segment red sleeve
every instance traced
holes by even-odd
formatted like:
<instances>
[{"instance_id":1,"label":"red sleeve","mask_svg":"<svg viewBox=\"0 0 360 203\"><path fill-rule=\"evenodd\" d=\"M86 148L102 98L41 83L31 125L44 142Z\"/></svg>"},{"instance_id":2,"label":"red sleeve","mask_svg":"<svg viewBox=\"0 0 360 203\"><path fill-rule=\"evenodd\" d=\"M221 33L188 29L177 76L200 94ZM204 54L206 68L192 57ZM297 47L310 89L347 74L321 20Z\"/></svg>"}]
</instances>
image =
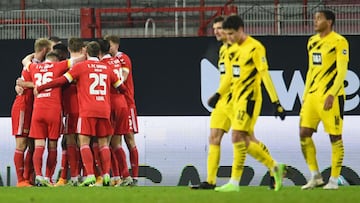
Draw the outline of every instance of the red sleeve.
<instances>
[{"instance_id":1,"label":"red sleeve","mask_svg":"<svg viewBox=\"0 0 360 203\"><path fill-rule=\"evenodd\" d=\"M64 73L68 71L69 69L69 62L70 64L69 60L65 60L61 61L57 63L59 67L60 66L61 67L61 71L60 72Z\"/></svg>"},{"instance_id":2,"label":"red sleeve","mask_svg":"<svg viewBox=\"0 0 360 203\"><path fill-rule=\"evenodd\" d=\"M123 53L119 56L120 64L121 62L121 67L126 68L128 68L131 72L132 66L132 64L130 59L129 56L124 53Z\"/></svg>"},{"instance_id":3,"label":"red sleeve","mask_svg":"<svg viewBox=\"0 0 360 203\"><path fill-rule=\"evenodd\" d=\"M126 92L127 88L119 78L113 71L111 71L110 76L110 80L113 85L114 88L118 89L120 93L122 93Z\"/></svg>"},{"instance_id":4,"label":"red sleeve","mask_svg":"<svg viewBox=\"0 0 360 203\"><path fill-rule=\"evenodd\" d=\"M117 89L120 93L124 94L128 91L128 87L127 89L126 85L123 84L125 83L121 83L121 85L117 87Z\"/></svg>"},{"instance_id":5,"label":"red sleeve","mask_svg":"<svg viewBox=\"0 0 360 203\"><path fill-rule=\"evenodd\" d=\"M43 85L37 87L37 91L40 92L46 89L57 87L59 87L67 83L68 81L68 80L65 76L61 76L61 77L55 79L50 82L47 83Z\"/></svg>"},{"instance_id":6,"label":"red sleeve","mask_svg":"<svg viewBox=\"0 0 360 203\"><path fill-rule=\"evenodd\" d=\"M23 80L26 81L32 81L30 72L28 71L30 70L23 69L22 74L23 75L21 75Z\"/></svg>"}]
</instances>

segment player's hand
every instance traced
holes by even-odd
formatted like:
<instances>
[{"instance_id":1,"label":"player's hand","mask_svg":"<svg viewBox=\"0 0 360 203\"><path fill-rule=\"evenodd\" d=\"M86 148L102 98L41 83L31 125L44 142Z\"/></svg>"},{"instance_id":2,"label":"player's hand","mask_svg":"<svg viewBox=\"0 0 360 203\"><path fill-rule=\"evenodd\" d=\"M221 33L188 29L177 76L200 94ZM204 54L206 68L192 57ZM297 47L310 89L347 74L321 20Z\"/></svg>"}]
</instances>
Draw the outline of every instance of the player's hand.
<instances>
[{"instance_id":1,"label":"player's hand","mask_svg":"<svg viewBox=\"0 0 360 203\"><path fill-rule=\"evenodd\" d=\"M207 102L208 106L213 107L211 108L215 108L215 107L220 97L220 94L216 92L216 93L209 98Z\"/></svg>"},{"instance_id":2,"label":"player's hand","mask_svg":"<svg viewBox=\"0 0 360 203\"><path fill-rule=\"evenodd\" d=\"M33 89L33 93L36 98L39 93L37 89L37 87L36 85Z\"/></svg>"},{"instance_id":3,"label":"player's hand","mask_svg":"<svg viewBox=\"0 0 360 203\"><path fill-rule=\"evenodd\" d=\"M123 84L125 83L123 83L117 88L119 92L123 94L127 92L128 88Z\"/></svg>"},{"instance_id":4,"label":"player's hand","mask_svg":"<svg viewBox=\"0 0 360 203\"><path fill-rule=\"evenodd\" d=\"M286 113L284 109L280 103L281 102L277 101L273 103L275 110L274 114L276 118L277 117L279 116L281 120L284 120L286 116Z\"/></svg>"},{"instance_id":5,"label":"player's hand","mask_svg":"<svg viewBox=\"0 0 360 203\"><path fill-rule=\"evenodd\" d=\"M24 86L23 85L24 80L23 79L19 77L18 79L17 77L16 84L16 85L20 86Z\"/></svg>"},{"instance_id":6,"label":"player's hand","mask_svg":"<svg viewBox=\"0 0 360 203\"><path fill-rule=\"evenodd\" d=\"M330 110L332 108L334 100L334 96L332 95L330 95L326 98L323 109L326 111Z\"/></svg>"},{"instance_id":7,"label":"player's hand","mask_svg":"<svg viewBox=\"0 0 360 203\"><path fill-rule=\"evenodd\" d=\"M18 95L22 95L24 90L24 88L18 85L16 85L15 88L15 90Z\"/></svg>"}]
</instances>

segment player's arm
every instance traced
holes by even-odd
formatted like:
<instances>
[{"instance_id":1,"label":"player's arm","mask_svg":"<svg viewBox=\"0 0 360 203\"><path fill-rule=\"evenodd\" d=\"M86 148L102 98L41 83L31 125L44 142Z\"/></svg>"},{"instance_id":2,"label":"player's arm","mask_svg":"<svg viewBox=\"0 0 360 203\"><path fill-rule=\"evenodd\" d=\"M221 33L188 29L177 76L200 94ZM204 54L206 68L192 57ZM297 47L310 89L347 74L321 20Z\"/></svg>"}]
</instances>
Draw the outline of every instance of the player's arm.
<instances>
[{"instance_id":1,"label":"player's arm","mask_svg":"<svg viewBox=\"0 0 360 203\"><path fill-rule=\"evenodd\" d=\"M221 96L228 92L230 88L232 79L232 69L230 61L228 55L225 55L223 63L225 71L225 73L220 81L219 85L215 93L208 99L207 103L210 107L215 108L216 105ZM219 56L221 55L220 53L222 50L222 48L224 52L226 48L227 49L226 45L224 45L220 48L219 52ZM223 68L221 67L219 66L219 68Z\"/></svg>"},{"instance_id":2,"label":"player's arm","mask_svg":"<svg viewBox=\"0 0 360 203\"><path fill-rule=\"evenodd\" d=\"M265 48L261 46L260 46L255 49L258 49L254 51L253 60L257 69L259 72L262 81L269 96L271 101L274 106L275 110L275 114L274 112L275 117L279 116L281 120L285 120L286 113L284 109L280 103L279 100L277 93L269 73L268 68L268 64L266 58Z\"/></svg>"},{"instance_id":3,"label":"player's arm","mask_svg":"<svg viewBox=\"0 0 360 203\"><path fill-rule=\"evenodd\" d=\"M231 71L227 71L223 77L223 79L219 84L219 86L216 92L217 92L221 95L223 95L227 92L229 91L231 84L232 77L232 73Z\"/></svg>"},{"instance_id":4,"label":"player's arm","mask_svg":"<svg viewBox=\"0 0 360 203\"><path fill-rule=\"evenodd\" d=\"M73 80L73 79L72 75L68 72L62 76L55 79L47 83L42 85L35 88L38 93L46 89L57 87L59 87L67 83L71 83Z\"/></svg>"},{"instance_id":5,"label":"player's arm","mask_svg":"<svg viewBox=\"0 0 360 203\"><path fill-rule=\"evenodd\" d=\"M34 86L35 86L33 82L28 81L24 81L22 78L18 78L16 81L16 85L21 87L24 88L34 88Z\"/></svg>"},{"instance_id":6,"label":"player's arm","mask_svg":"<svg viewBox=\"0 0 360 203\"><path fill-rule=\"evenodd\" d=\"M310 82L312 79L312 68L310 67L312 67L311 63L312 65L312 60L311 56L312 57L309 53L309 46L310 42L309 41L307 46L308 48L308 69L305 80L305 85L302 98L302 102L304 102L306 98L308 90L309 90L310 86Z\"/></svg>"},{"instance_id":7,"label":"player's arm","mask_svg":"<svg viewBox=\"0 0 360 203\"><path fill-rule=\"evenodd\" d=\"M15 85L15 91L17 94L18 95L22 95L24 90L24 88L18 85Z\"/></svg>"},{"instance_id":8,"label":"player's arm","mask_svg":"<svg viewBox=\"0 0 360 203\"><path fill-rule=\"evenodd\" d=\"M114 88L116 89L121 93L123 93L127 91L127 87L124 84L124 80L123 80L116 75L113 71L111 71L110 78L110 80Z\"/></svg>"},{"instance_id":9,"label":"player's arm","mask_svg":"<svg viewBox=\"0 0 360 203\"><path fill-rule=\"evenodd\" d=\"M130 71L129 68L125 67L121 67L122 71L121 72L122 76L121 76L123 81L126 81Z\"/></svg>"},{"instance_id":10,"label":"player's arm","mask_svg":"<svg viewBox=\"0 0 360 203\"><path fill-rule=\"evenodd\" d=\"M24 88L33 88L34 86L33 82L31 80L31 75L28 68L32 64L30 63L28 67L24 67L20 77L16 80L16 83L15 90L19 95L23 93Z\"/></svg>"},{"instance_id":11,"label":"player's arm","mask_svg":"<svg viewBox=\"0 0 360 203\"><path fill-rule=\"evenodd\" d=\"M32 54L29 54L23 58L22 63L24 67L24 69L28 69L28 68L32 62L32 60L34 57L34 53L30 53Z\"/></svg>"},{"instance_id":12,"label":"player's arm","mask_svg":"<svg viewBox=\"0 0 360 203\"><path fill-rule=\"evenodd\" d=\"M261 77L263 83L268 93L272 103L273 103L279 100L274 86L268 70L268 65L265 53L265 48L261 47L257 47L255 51L254 50L253 60L258 71Z\"/></svg>"},{"instance_id":13,"label":"player's arm","mask_svg":"<svg viewBox=\"0 0 360 203\"><path fill-rule=\"evenodd\" d=\"M207 102L210 107L215 108L216 105L221 96L225 94L230 89L232 78L232 74L231 67L230 63L224 63L225 69L225 74L219 84L219 86L216 92L209 98ZM229 67L226 67L227 66Z\"/></svg>"},{"instance_id":14,"label":"player's arm","mask_svg":"<svg viewBox=\"0 0 360 203\"><path fill-rule=\"evenodd\" d=\"M223 78L219 84L217 91L220 95L224 95L225 93L229 91L231 85L232 75L232 69L230 61L228 54L225 53L224 62L223 60L224 64L225 74L224 73ZM222 49L228 49L225 46L227 45L222 45L225 47Z\"/></svg>"},{"instance_id":15,"label":"player's arm","mask_svg":"<svg viewBox=\"0 0 360 203\"><path fill-rule=\"evenodd\" d=\"M329 91L329 94L333 96L339 95L338 94L339 90L341 89L344 83L344 82L348 68L349 54L349 47L348 42L344 39L342 40L341 40L336 48L336 61L337 75L334 81L334 85L332 87Z\"/></svg>"}]
</instances>

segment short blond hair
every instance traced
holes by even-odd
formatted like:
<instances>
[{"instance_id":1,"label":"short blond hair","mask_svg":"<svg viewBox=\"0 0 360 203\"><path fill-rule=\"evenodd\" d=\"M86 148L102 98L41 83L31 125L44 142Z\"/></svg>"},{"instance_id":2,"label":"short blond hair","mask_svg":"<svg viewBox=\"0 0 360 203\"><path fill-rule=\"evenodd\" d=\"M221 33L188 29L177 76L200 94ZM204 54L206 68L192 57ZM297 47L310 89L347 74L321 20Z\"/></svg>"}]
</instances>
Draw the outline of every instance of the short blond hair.
<instances>
[{"instance_id":1,"label":"short blond hair","mask_svg":"<svg viewBox=\"0 0 360 203\"><path fill-rule=\"evenodd\" d=\"M50 40L49 40L45 38L38 38L35 42L34 47L34 51L37 52L41 51L44 48L48 48L50 51L51 47L51 43Z\"/></svg>"}]
</instances>

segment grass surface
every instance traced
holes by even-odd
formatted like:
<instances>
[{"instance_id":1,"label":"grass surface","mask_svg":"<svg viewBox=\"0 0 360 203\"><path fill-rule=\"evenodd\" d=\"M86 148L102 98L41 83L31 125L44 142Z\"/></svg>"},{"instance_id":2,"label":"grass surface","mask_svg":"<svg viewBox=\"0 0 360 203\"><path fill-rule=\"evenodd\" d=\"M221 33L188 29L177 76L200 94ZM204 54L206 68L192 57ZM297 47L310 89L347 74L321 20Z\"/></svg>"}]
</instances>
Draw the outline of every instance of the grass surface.
<instances>
[{"instance_id":1,"label":"grass surface","mask_svg":"<svg viewBox=\"0 0 360 203\"><path fill-rule=\"evenodd\" d=\"M165 187L159 186L155 187L139 186L137 187L122 187L118 188L110 187L94 187L90 188L76 187L65 187L55 188L37 187L27 188L5 187L0 187L0 202L3 203L61 203L81 203L85 202L92 203L120 202L127 203L135 202L140 203L150 203L154 202L159 203L177 203L204 202L208 203L237 202L250 203L248 202L260 203L264 202L271 203L294 203L298 202L309 203L329 203L336 202L341 203L356 202L360 202L360 186L345 186L336 191L326 191L320 188L307 191L301 191L300 187L284 187L281 191L275 192L267 189L267 187L251 186L241 187L241 192L222 193L206 190L193 190L186 187Z\"/></svg>"}]
</instances>

